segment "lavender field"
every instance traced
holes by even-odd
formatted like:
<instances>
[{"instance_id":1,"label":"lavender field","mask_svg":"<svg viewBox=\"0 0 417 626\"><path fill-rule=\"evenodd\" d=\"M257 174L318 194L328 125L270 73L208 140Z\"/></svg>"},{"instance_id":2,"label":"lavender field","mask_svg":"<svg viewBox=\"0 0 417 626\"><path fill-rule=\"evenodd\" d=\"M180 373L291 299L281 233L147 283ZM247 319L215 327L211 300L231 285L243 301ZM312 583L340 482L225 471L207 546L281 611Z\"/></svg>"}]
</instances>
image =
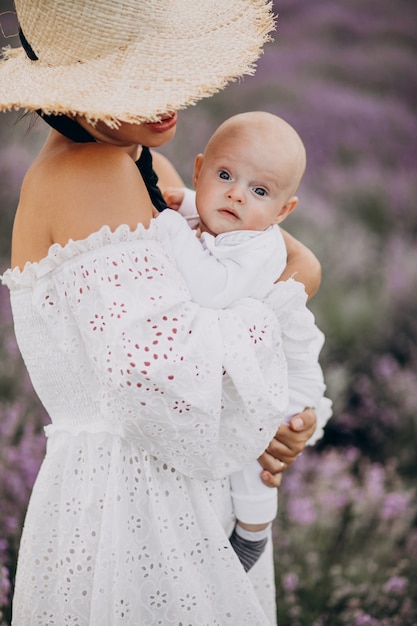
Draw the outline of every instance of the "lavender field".
<instances>
[{"instance_id":1,"label":"lavender field","mask_svg":"<svg viewBox=\"0 0 417 626\"><path fill-rule=\"evenodd\" d=\"M217 124L232 113L262 108L284 117L297 128L307 147L308 169L299 194L300 204L285 224L289 231L309 245L320 259L323 269L323 285L310 305L328 340L321 356L330 395L334 404L334 416L319 447L304 453L286 475L280 495L280 510L274 529L275 537L278 619L281 626L417 626L417 214L415 199L417 195L417 6L413 0L280 0L275 9L280 14L275 42L267 46L255 76L233 84L227 90L181 114L176 138L164 149L189 185L194 159ZM29 383L14 340L7 290L0 286L0 611L0 626L8 625L15 561L25 508L44 450L43 426L48 420ZM0 115L0 273L8 266L11 227L20 181L46 134L42 125L19 120L16 114ZM0 32L0 44L18 45L14 38L3 39ZM0 12L9 10L11 2L0 0Z\"/></svg>"}]
</instances>

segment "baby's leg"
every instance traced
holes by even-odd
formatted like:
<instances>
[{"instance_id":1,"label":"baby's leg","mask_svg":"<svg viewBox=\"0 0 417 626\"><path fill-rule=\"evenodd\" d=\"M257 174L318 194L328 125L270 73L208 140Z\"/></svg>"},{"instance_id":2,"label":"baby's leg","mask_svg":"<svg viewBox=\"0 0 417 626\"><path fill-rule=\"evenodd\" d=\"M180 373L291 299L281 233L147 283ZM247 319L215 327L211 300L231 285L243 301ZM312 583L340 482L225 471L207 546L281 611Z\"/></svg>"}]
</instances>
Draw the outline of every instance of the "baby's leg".
<instances>
[{"instance_id":1,"label":"baby's leg","mask_svg":"<svg viewBox=\"0 0 417 626\"><path fill-rule=\"evenodd\" d=\"M255 531L253 530L248 530L242 527L241 523L238 520L229 540L244 568L246 572L249 571L258 560L262 554L266 546L271 530L271 523L266 524L262 530Z\"/></svg>"},{"instance_id":2,"label":"baby's leg","mask_svg":"<svg viewBox=\"0 0 417 626\"><path fill-rule=\"evenodd\" d=\"M248 571L257 561L265 548L271 529L271 524L277 513L277 490L266 486L261 480L260 475L262 469L258 462L254 461L241 471L231 475L231 484L232 496L237 523L230 538L231 543L245 570Z\"/></svg>"}]
</instances>

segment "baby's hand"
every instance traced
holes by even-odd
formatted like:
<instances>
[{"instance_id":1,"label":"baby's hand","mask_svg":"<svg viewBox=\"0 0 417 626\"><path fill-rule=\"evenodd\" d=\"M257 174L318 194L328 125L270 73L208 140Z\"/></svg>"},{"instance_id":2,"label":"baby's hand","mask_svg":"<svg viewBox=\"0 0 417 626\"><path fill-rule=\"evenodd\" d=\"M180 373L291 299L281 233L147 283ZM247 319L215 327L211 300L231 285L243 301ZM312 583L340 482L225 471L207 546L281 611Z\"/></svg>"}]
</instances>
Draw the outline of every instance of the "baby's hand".
<instances>
[{"instance_id":1,"label":"baby's hand","mask_svg":"<svg viewBox=\"0 0 417 626\"><path fill-rule=\"evenodd\" d=\"M163 192L163 196L169 208L178 211L181 205L184 198L184 188L171 187L167 187Z\"/></svg>"}]
</instances>

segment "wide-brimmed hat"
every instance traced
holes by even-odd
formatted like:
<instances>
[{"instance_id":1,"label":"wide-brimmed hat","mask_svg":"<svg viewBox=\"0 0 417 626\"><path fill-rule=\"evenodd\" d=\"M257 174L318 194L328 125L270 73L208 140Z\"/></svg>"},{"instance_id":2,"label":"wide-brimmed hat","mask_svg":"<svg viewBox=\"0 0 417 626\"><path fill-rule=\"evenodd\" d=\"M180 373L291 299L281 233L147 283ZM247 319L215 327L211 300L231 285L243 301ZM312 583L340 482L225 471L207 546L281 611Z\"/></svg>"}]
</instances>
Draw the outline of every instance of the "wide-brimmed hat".
<instances>
[{"instance_id":1,"label":"wide-brimmed hat","mask_svg":"<svg viewBox=\"0 0 417 626\"><path fill-rule=\"evenodd\" d=\"M132 122L158 119L166 113L184 108L220 90L228 83L245 74L251 74L274 25L271 1L262 0L14 0L25 49L5 47L0 65L0 110L16 109L41 110L48 114L75 113L85 115L91 122L102 120L110 124L120 121Z\"/></svg>"}]
</instances>

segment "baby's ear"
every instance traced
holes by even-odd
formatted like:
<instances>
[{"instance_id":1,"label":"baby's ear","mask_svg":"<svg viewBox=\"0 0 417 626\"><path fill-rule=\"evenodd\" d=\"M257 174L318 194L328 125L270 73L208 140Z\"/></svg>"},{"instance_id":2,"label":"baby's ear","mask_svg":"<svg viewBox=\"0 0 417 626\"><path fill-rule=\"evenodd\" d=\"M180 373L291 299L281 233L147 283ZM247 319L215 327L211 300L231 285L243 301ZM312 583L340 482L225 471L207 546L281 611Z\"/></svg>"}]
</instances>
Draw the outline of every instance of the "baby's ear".
<instances>
[{"instance_id":1,"label":"baby's ear","mask_svg":"<svg viewBox=\"0 0 417 626\"><path fill-rule=\"evenodd\" d=\"M298 197L296 196L292 196L281 208L277 214L276 219L274 223L278 224L285 220L288 215L295 209L298 203Z\"/></svg>"},{"instance_id":2,"label":"baby's ear","mask_svg":"<svg viewBox=\"0 0 417 626\"><path fill-rule=\"evenodd\" d=\"M193 182L193 187L196 188L197 183L201 169L204 157L204 155L200 153L196 156L194 165Z\"/></svg>"}]
</instances>

